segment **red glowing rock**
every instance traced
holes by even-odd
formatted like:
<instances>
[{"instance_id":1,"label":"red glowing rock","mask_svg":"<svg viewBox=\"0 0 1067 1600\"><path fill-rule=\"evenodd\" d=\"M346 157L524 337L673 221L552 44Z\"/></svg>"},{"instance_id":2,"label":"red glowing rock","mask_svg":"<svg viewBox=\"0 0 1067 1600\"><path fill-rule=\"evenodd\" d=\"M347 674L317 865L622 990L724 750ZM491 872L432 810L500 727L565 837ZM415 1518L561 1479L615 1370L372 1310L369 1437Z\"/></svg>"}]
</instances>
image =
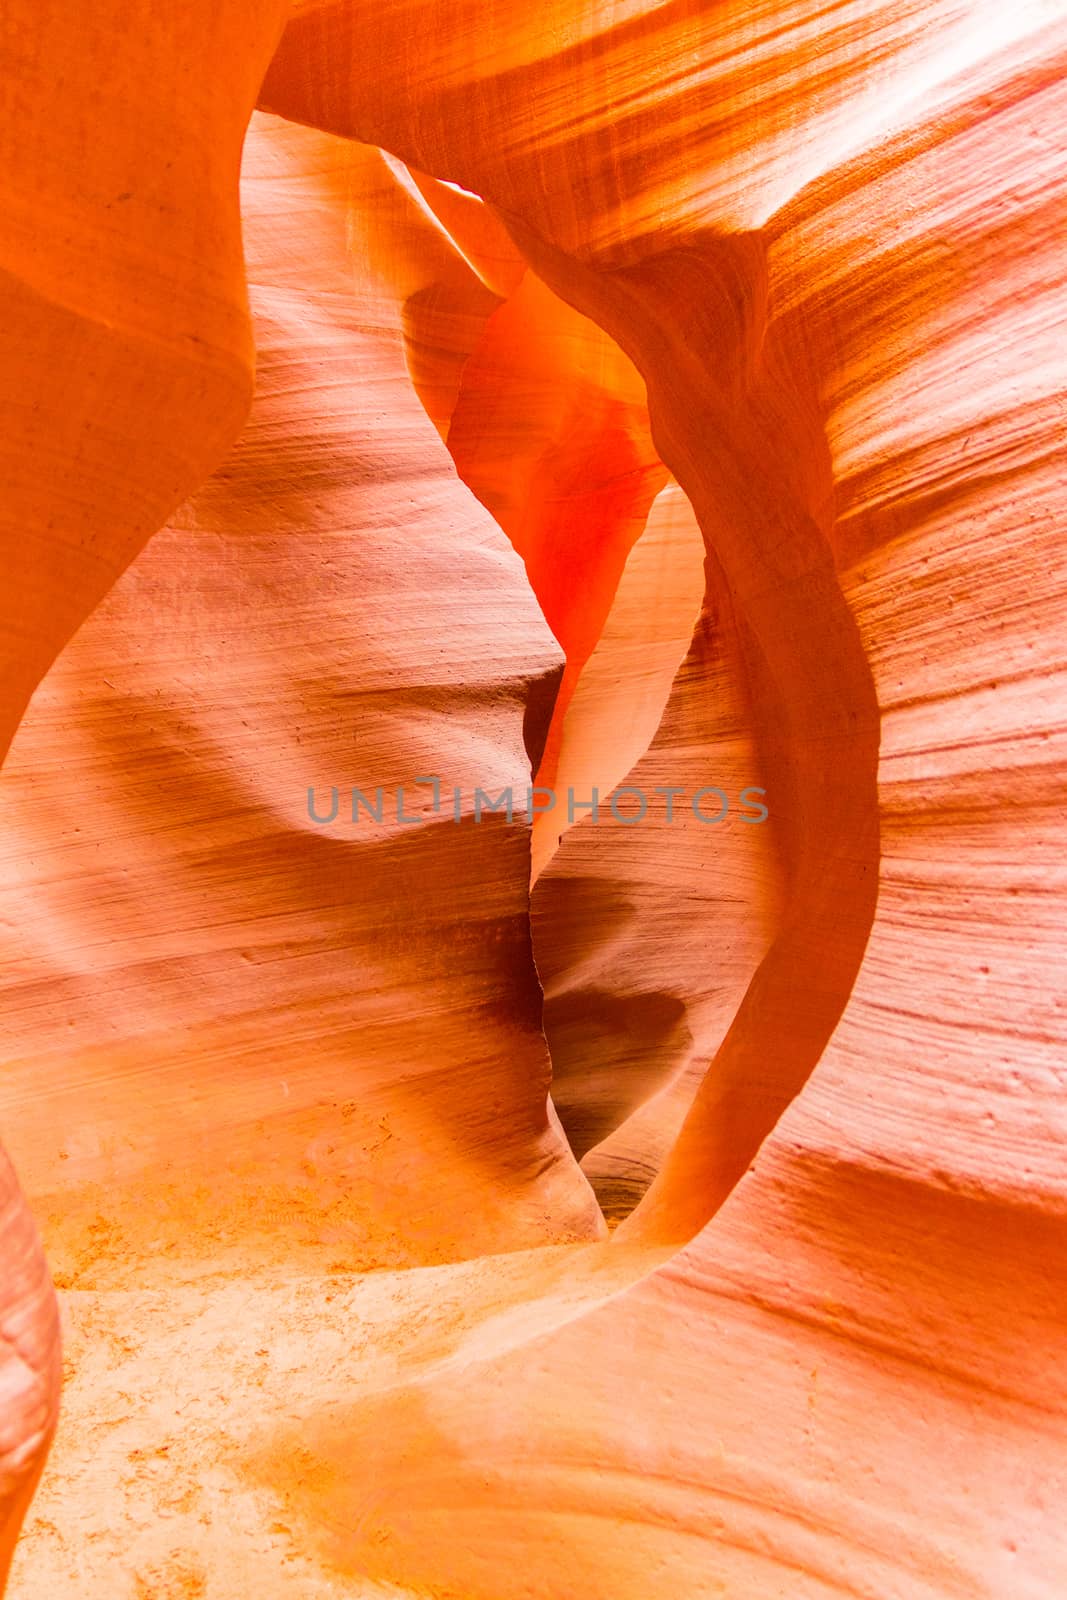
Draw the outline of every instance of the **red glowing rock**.
<instances>
[{"instance_id":1,"label":"red glowing rock","mask_svg":"<svg viewBox=\"0 0 1067 1600\"><path fill-rule=\"evenodd\" d=\"M1062 1015L1062 718L1063 26L1038 4L965 6L519 5L230 1L170 23L106 4L73 21L50 3L10 33L19 101L5 117L5 573L0 615L9 755L1 782L5 1135L58 1281L69 1361L62 1421L15 1559L9 1593L322 1600L351 1590L489 1600L902 1597L912 1600L1054 1600L1066 1588L1067 1259ZM57 1316L33 1222L9 1174L0 1305L6 1560L49 1445L58 1391ZM558 789L680 789L682 818L476 818L476 790L523 792L535 773ZM684 806L707 788L764 790L768 819L706 825ZM346 816L350 789L407 793L410 821ZM335 822L308 815L307 788L341 795ZM237 152L256 93L241 196Z\"/></svg>"}]
</instances>

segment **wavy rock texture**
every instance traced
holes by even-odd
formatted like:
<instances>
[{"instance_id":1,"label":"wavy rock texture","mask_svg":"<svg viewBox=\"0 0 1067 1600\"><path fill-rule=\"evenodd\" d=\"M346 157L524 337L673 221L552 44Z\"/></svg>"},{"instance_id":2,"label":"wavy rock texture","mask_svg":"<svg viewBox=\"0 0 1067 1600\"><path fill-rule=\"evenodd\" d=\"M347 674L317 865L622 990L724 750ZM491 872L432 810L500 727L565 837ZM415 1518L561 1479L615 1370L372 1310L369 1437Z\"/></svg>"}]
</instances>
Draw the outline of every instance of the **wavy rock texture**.
<instances>
[{"instance_id":1,"label":"wavy rock texture","mask_svg":"<svg viewBox=\"0 0 1067 1600\"><path fill-rule=\"evenodd\" d=\"M2 381L5 581L0 626L4 690L3 751L42 672L152 533L221 459L244 420L251 394L253 357L241 254L238 182L241 141L262 72L282 26L285 0L206 0L183 7L178 18L160 19L149 5L102 0L73 28L67 6L46 0L14 7L3 40L7 96L2 121L5 231L0 264L5 345Z\"/></svg>"},{"instance_id":2,"label":"wavy rock texture","mask_svg":"<svg viewBox=\"0 0 1067 1600\"><path fill-rule=\"evenodd\" d=\"M53 1258L70 1284L140 1281L147 1256L183 1257L314 1243L355 1264L406 1263L597 1234L598 1209L546 1107L549 1079L526 911L530 840L501 816L474 825L472 788L529 781L522 725L532 687L558 667L554 646L503 536L456 480L445 451L407 382L391 285L351 290L340 191L378 232L406 202L377 154L273 125L249 141L245 171L246 243L259 349L258 398L248 430L226 467L128 572L52 674L18 736L6 777L10 823L9 924L20 929L8 963L6 1127L32 1195L66 1243ZM45 987L68 1020L47 1058L35 1047L42 965ZM352 821L352 786L367 799ZM398 527L396 483L407 485ZM55 870L57 822L65 861ZM93 907L87 925L70 908Z\"/></svg>"},{"instance_id":3,"label":"wavy rock texture","mask_svg":"<svg viewBox=\"0 0 1067 1600\"><path fill-rule=\"evenodd\" d=\"M739 623L717 565L711 563L708 597L650 749L627 775L614 810L603 808L569 832L536 886L532 901L534 947L546 993L545 1024L553 1055L553 1095L568 1135L612 1221L633 1209L672 1145L694 1093L773 941L783 899L779 814L788 798L774 768L774 751L755 733ZM775 813L775 822L759 825L761 792ZM648 802L645 817L636 821L642 798Z\"/></svg>"},{"instance_id":4,"label":"wavy rock texture","mask_svg":"<svg viewBox=\"0 0 1067 1600\"><path fill-rule=\"evenodd\" d=\"M1063 690L1064 26L1051 5L562 5L308 0L292 7L248 141L242 204L259 365L254 413L232 455L180 510L237 425L248 374L195 403L167 369L123 381L107 468L80 469L90 413L26 410L116 541L114 559L68 601L66 556L35 563L11 714L88 611L32 702L3 773L5 1131L60 1282L68 1354L65 1414L13 1570L10 1593L156 1596L675 1600L1058 1600L1067 1586L1067 1221L1062 1008ZM599 822L541 831L532 902L530 829L473 815L475 787L523 786L541 757L580 784L765 786L767 826ZM9 1490L8 1549L54 1417L56 1341L28 1219L13 1201L6 1351L22 1338L24 1306L43 1340L24 1367L0 1366L27 1472ZM235 7L232 37L189 19L203 58L203 163L232 152L273 36ZM425 785L417 823L313 823L303 791L410 783L422 773L459 786L461 823L433 814ZM12 302L26 382L38 383L47 338L71 351L67 322ZM53 493L28 424L12 470ZM146 80L127 27L106 85ZM111 293L105 224L91 183L81 200ZM126 360L120 318L93 320L102 360ZM69 53L46 17L36 60ZM176 130L196 98L158 97ZM701 597L691 518L707 548ZM151 530L172 519L100 600ZM161 165L150 136L128 160Z\"/></svg>"},{"instance_id":5,"label":"wavy rock texture","mask_svg":"<svg viewBox=\"0 0 1067 1600\"><path fill-rule=\"evenodd\" d=\"M193 3L169 20L153 16L151 7L104 0L73 23L67 6L46 1L9 7L0 36L0 71L5 86L0 128L4 228L0 246L0 476L4 485L0 514L0 758L5 754L31 694L58 652L165 517L215 466L232 443L250 404L253 359L241 256L238 187L241 140L259 80L282 27L284 0ZM6 1410L0 1430L0 1583L54 1423L60 1361L56 1307L37 1236L10 1165L3 1159L1 1232L7 1271L0 1293L0 1380Z\"/></svg>"},{"instance_id":6,"label":"wavy rock texture","mask_svg":"<svg viewBox=\"0 0 1067 1600\"><path fill-rule=\"evenodd\" d=\"M636 369L602 330L551 293L533 273L525 273L517 288L487 322L481 338L465 364L448 434L449 448L461 476L493 514L524 561L529 582L567 659L538 776L539 787L556 788L563 723L581 672L601 637L627 558L668 475L652 446L645 388ZM539 871L557 834L547 812L537 819L548 836L534 856Z\"/></svg>"}]
</instances>

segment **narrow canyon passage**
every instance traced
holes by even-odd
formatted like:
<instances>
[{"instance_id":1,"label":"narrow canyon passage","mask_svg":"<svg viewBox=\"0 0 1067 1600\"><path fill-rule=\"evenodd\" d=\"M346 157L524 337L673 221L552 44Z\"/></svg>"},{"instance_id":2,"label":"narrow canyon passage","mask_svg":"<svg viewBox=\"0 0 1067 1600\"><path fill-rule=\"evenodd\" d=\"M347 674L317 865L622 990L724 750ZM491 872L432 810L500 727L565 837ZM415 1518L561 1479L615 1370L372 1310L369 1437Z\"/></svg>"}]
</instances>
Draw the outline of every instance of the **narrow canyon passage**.
<instances>
[{"instance_id":1,"label":"narrow canyon passage","mask_svg":"<svg viewBox=\"0 0 1067 1600\"><path fill-rule=\"evenodd\" d=\"M421 175L417 187L455 247L475 263L492 234L492 271L450 280L447 302L420 294L405 320L407 360L417 389L446 440L461 477L486 505L523 559L531 586L567 660L537 772L538 799L533 831L534 958L546 993L545 1033L553 1063L552 1097L566 1133L614 1224L632 1208L656 1171L773 935L785 812L785 781L773 795L774 821L755 832L738 799L765 774L751 713L752 691L731 595L714 554L705 597L705 548L690 502L652 450L647 393L640 374L608 333L546 289L485 206ZM690 800L699 793L731 796L720 826ZM636 789L641 816L612 802L616 785ZM486 298L493 280L508 291L492 310Z\"/></svg>"},{"instance_id":2,"label":"narrow canyon passage","mask_svg":"<svg viewBox=\"0 0 1067 1600\"><path fill-rule=\"evenodd\" d=\"M1049 0L795 2L368 0L192 0L175 19L150 6L13 0L17 25L2 31L5 233L0 242L0 561L0 1114L10 1165L0 1160L0 1586L12 1600L782 1600L1061 1600L1067 1589L1067 1133L1062 1006L1067 670L1063 652L1065 31Z\"/></svg>"}]
</instances>

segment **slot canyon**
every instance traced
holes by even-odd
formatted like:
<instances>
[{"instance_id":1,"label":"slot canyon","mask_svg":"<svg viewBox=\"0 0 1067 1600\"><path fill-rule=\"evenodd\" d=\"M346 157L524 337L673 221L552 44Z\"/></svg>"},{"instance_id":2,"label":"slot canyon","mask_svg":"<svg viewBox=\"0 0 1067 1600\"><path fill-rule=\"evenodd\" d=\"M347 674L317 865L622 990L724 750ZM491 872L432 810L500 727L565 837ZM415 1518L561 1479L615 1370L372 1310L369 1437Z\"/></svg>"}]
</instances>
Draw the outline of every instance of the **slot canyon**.
<instances>
[{"instance_id":1,"label":"slot canyon","mask_svg":"<svg viewBox=\"0 0 1067 1600\"><path fill-rule=\"evenodd\" d=\"M381 0L8 0L3 25L0 430L0 1593L24 1600L1058 1600L1067 1596L1067 19L1062 0Z\"/></svg>"}]
</instances>

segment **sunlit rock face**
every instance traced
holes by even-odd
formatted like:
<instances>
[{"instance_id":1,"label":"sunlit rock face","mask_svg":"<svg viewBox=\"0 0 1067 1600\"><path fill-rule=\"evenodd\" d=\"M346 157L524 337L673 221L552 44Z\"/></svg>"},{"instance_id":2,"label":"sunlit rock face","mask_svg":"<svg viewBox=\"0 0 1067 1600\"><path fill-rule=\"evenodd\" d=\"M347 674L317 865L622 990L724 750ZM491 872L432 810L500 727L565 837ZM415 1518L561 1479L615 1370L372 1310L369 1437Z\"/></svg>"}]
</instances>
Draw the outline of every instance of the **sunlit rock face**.
<instances>
[{"instance_id":1,"label":"sunlit rock face","mask_svg":"<svg viewBox=\"0 0 1067 1600\"><path fill-rule=\"evenodd\" d=\"M1054 5L576 5L292 3L68 8L35 2L4 32L3 511L0 893L5 1163L0 1174L0 1581L14 1597L589 1600L1058 1600L1067 1590L1067 1087L1062 1019L1064 320L1064 27Z\"/></svg>"}]
</instances>

